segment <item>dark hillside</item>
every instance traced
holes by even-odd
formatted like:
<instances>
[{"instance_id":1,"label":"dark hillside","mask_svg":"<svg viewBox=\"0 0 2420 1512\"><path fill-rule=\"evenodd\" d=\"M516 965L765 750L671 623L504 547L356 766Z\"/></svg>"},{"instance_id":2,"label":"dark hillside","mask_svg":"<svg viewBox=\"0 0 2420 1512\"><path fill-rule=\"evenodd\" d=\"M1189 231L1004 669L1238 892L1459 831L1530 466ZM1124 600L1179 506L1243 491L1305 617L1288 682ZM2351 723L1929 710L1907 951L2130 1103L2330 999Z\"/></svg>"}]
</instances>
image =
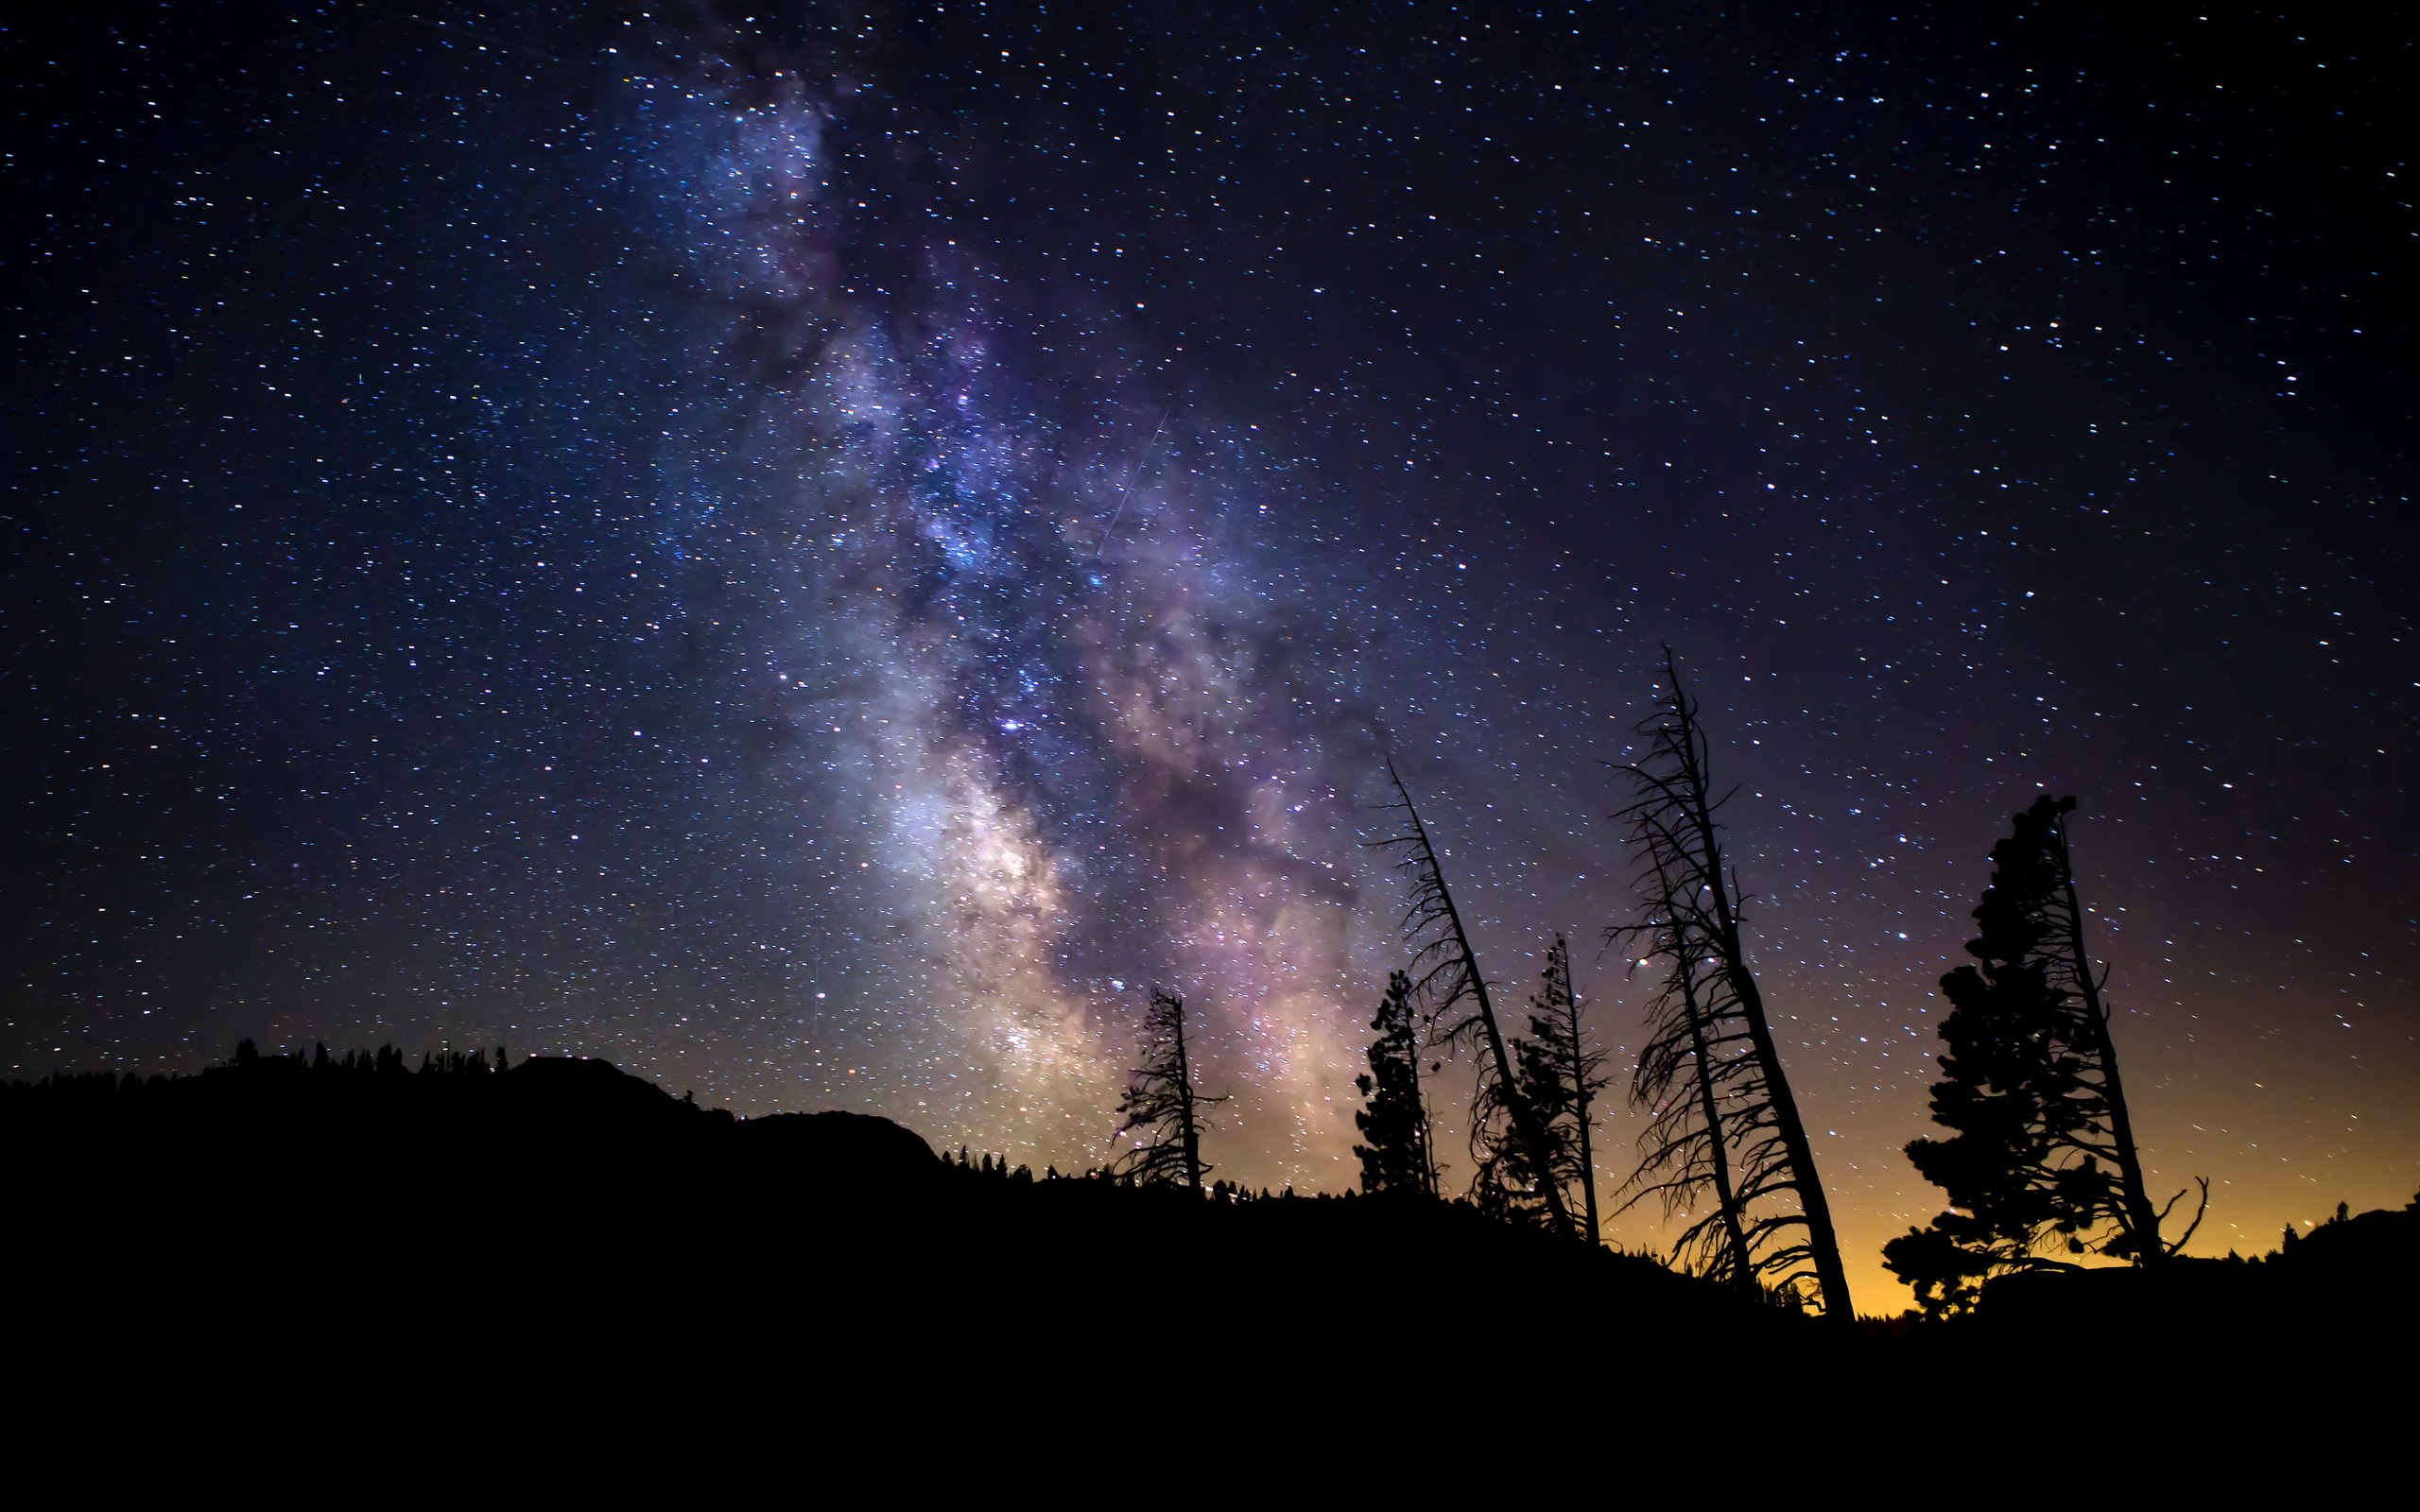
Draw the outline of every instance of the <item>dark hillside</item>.
<instances>
[{"instance_id":1,"label":"dark hillside","mask_svg":"<svg viewBox=\"0 0 2420 1512\"><path fill-rule=\"evenodd\" d=\"M2113 1319L2165 1352L2221 1360L2232 1375L2410 1339L2388 1265L2411 1250L2411 1213L2349 1215L2271 1261L2182 1267L2155 1297L2132 1271L1996 1283L1975 1318L1903 1332L1843 1332L1634 1256L1588 1249L1425 1197L1192 1196L947 1159L890 1122L840 1111L745 1120L690 1104L598 1060L528 1059L501 1072L481 1054L408 1066L399 1056L263 1057L245 1053L233 1064L181 1078L64 1077L0 1089L0 1139L14 1221L4 1255L17 1360L50 1360L86 1384L130 1367L284 1418L418 1411L436 1401L526 1420L678 1398L682 1413L794 1414L790 1390L871 1402L941 1397L1096 1408L1167 1394L1220 1400L1340 1438L1373 1396L1444 1394L1506 1377L1543 1411L1605 1425L1651 1420L1677 1392L1749 1374L1787 1396L1795 1416L1848 1425L1885 1422L1950 1383L2000 1380ZM2144 1420L2231 1410L2188 1373ZM1507 1363L1481 1324L1489 1311L1537 1321L1512 1335L1535 1352ZM2363 1307L2369 1331L2352 1341L2344 1322Z\"/></svg>"},{"instance_id":2,"label":"dark hillside","mask_svg":"<svg viewBox=\"0 0 2420 1512\"><path fill-rule=\"evenodd\" d=\"M2340 1205L2339 1215L2260 1260L2178 1257L2157 1268L2112 1267L2071 1273L2015 1274L1989 1282L1974 1321L1979 1332L1995 1339L2017 1340L2060 1328L2178 1355L2220 1347L2230 1353L2261 1352L2285 1356L2343 1349L2371 1358L2408 1349L2420 1339L2420 1299L2409 1282L2410 1259L2420 1252L2420 1197L2405 1209L2351 1214Z\"/></svg>"},{"instance_id":3,"label":"dark hillside","mask_svg":"<svg viewBox=\"0 0 2420 1512\"><path fill-rule=\"evenodd\" d=\"M1599 1326L1650 1349L1711 1339L1784 1350L1823 1348L1806 1319L1742 1301L1642 1258L1578 1248L1435 1201L1280 1196L1190 1198L1170 1191L945 1162L908 1129L844 1111L745 1120L693 1106L598 1060L527 1059L500 1072L481 1055L415 1069L385 1052L344 1059L249 1056L192 1077L64 1077L0 1090L0 1143L24 1226L9 1256L19 1294L57 1298L55 1317L137 1319L171 1332L228 1313L348 1313L362 1305L509 1318L533 1308L606 1326L724 1330L723 1307L771 1305L754 1327L812 1329L827 1348L954 1351L982 1338L1003 1348L1039 1329L1062 1362L1114 1370L1132 1332L1192 1317L1218 1357L1365 1355L1390 1307L1408 1311L1394 1336L1413 1358L1443 1363L1457 1350L1457 1310L1417 1300L1439 1278L1496 1278L1505 1291L1562 1292L1575 1279Z\"/></svg>"}]
</instances>

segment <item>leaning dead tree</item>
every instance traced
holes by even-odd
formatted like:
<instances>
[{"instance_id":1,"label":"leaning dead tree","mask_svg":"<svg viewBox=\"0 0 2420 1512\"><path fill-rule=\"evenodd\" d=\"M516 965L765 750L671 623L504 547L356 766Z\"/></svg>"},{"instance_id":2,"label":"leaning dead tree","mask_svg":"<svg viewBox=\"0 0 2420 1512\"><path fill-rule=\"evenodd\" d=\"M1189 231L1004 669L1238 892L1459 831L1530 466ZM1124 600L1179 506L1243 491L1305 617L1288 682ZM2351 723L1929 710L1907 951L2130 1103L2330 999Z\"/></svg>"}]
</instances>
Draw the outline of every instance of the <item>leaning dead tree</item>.
<instances>
[{"instance_id":1,"label":"leaning dead tree","mask_svg":"<svg viewBox=\"0 0 2420 1512\"><path fill-rule=\"evenodd\" d=\"M1685 695L1668 647L1662 706L1637 728L1650 747L1644 763L1616 766L1631 778L1637 799L1621 812L1638 858L1639 922L1609 932L1635 958L1665 961L1665 983L1651 1012L1651 1036L1633 1083L1633 1094L1651 1114L1639 1166L1629 1182L1634 1203L1651 1193L1684 1211L1711 1191L1718 1209L1686 1229L1684 1247L1726 1279L1811 1296L1827 1317L1854 1318L1828 1204L1747 955L1739 921L1741 896L1721 850L1715 798L1697 705Z\"/></svg>"},{"instance_id":2,"label":"leaning dead tree","mask_svg":"<svg viewBox=\"0 0 2420 1512\"><path fill-rule=\"evenodd\" d=\"M1695 1274L1751 1290L1759 1285L1744 1229L1723 1109L1755 1089L1730 1085L1750 1063L1723 1052L1740 1037L1708 1013L1706 963L1685 920L1651 909L1640 922L1608 931L1608 941L1634 956L1634 971L1661 960L1665 972L1648 1009L1648 1037L1639 1054L1629 1091L1631 1104L1651 1116L1639 1142L1640 1161L1625 1188L1633 1194L1622 1211L1651 1198L1659 1200L1666 1217L1696 1214L1675 1244L1676 1257ZM1669 879L1660 875L1642 893L1660 899L1669 891Z\"/></svg>"},{"instance_id":3,"label":"leaning dead tree","mask_svg":"<svg viewBox=\"0 0 2420 1512\"><path fill-rule=\"evenodd\" d=\"M2071 1039L2078 1051L2077 1081L2086 1108L2097 1114L2102 1138L2086 1144L2107 1158L2118 1175L2115 1208L2125 1235L2123 1244L2111 1248L2148 1264L2180 1249L2192 1232L2165 1246L2160 1238L2160 1222L2183 1195L2182 1190L2156 1212L2149 1196L2110 1029L2111 1013L2100 996L2107 971L2095 972L2084 937L2083 918L2068 848L2066 819L2077 804L2071 796L2048 805L2048 849L2057 880L2057 890L2040 915L2044 928L2039 946L2051 957L2050 981L2054 989L2072 993ZM2202 1207L2191 1226L2197 1228L2207 1204L2207 1181L2202 1181ZM2036 812L2047 806L2037 799Z\"/></svg>"},{"instance_id":4,"label":"leaning dead tree","mask_svg":"<svg viewBox=\"0 0 2420 1512\"><path fill-rule=\"evenodd\" d=\"M1502 1133L1516 1144L1529 1170L1541 1173L1555 1171L1558 1163L1551 1136L1525 1095L1461 917L1443 875L1436 850L1391 759L1385 768L1396 799L1385 808L1403 816L1404 833L1371 844L1398 853L1396 868L1407 877L1410 895L1401 919L1401 932L1413 952L1409 973L1413 996L1428 1018L1432 1044L1475 1050L1480 1062L1479 1084L1473 1107L1472 1150L1476 1159L1485 1160L1490 1125L1500 1119ZM1571 1217L1559 1182L1542 1179L1538 1192L1550 1228L1557 1233L1573 1233Z\"/></svg>"},{"instance_id":5,"label":"leaning dead tree","mask_svg":"<svg viewBox=\"0 0 2420 1512\"><path fill-rule=\"evenodd\" d=\"M1109 1168L1114 1177L1138 1185L1181 1185L1200 1195L1207 1167L1201 1160L1201 1109L1227 1099L1201 1095L1194 1087L1185 1035L1184 1002L1180 996L1153 988L1142 1035L1142 1064L1132 1070L1130 1085L1117 1108L1124 1121L1114 1138L1137 1137L1134 1145L1118 1156Z\"/></svg>"},{"instance_id":6,"label":"leaning dead tree","mask_svg":"<svg viewBox=\"0 0 2420 1512\"><path fill-rule=\"evenodd\" d=\"M1549 1046L1540 1039L1514 1037L1509 1043L1514 1081L1499 1079L1491 1058L1478 1060L1470 1108L1470 1148L1476 1162L1468 1197L1480 1211L1501 1221L1555 1231L1560 1228L1546 1197L1549 1189L1564 1194L1564 1211L1570 1214L1567 1168L1571 1161L1570 1130L1557 1118L1559 1089L1549 1060ZM1516 1095L1528 1108L1542 1137L1544 1155L1540 1159L1511 1116Z\"/></svg>"},{"instance_id":7,"label":"leaning dead tree","mask_svg":"<svg viewBox=\"0 0 2420 1512\"><path fill-rule=\"evenodd\" d=\"M1545 1194L1549 1185L1562 1193L1577 1235L1593 1244L1602 1237L1594 1178L1593 1104L1605 1084L1602 1055L1587 1045L1570 973L1567 942L1559 933L1550 946L1540 987L1530 999L1527 1036L1515 1036L1510 1043L1517 1088L1544 1136L1547 1162L1541 1168L1511 1122L1506 1087L1482 1061L1474 1102L1474 1150L1478 1161L1471 1197L1481 1210L1505 1220L1535 1226L1550 1221Z\"/></svg>"}]
</instances>

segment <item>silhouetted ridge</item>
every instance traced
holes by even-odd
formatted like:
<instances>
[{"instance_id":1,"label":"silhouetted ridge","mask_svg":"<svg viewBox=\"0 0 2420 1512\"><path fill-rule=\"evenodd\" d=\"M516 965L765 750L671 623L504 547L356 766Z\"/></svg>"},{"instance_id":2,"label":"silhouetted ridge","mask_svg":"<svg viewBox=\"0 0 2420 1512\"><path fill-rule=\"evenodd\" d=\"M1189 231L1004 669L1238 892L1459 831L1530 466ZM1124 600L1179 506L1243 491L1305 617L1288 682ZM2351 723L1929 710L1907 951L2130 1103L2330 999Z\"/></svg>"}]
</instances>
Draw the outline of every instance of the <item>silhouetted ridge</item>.
<instances>
[{"instance_id":1,"label":"silhouetted ridge","mask_svg":"<svg viewBox=\"0 0 2420 1512\"><path fill-rule=\"evenodd\" d=\"M913 1201L926 1194L942 1167L924 1140L886 1119L844 1111L743 1120L676 1096L603 1060L449 1051L423 1056L417 1070L391 1045L371 1053L260 1055L248 1040L230 1062L192 1075L68 1074L0 1087L0 1131L23 1198L64 1216L96 1246L114 1229L174 1228L235 1270L241 1252L303 1245L356 1250L346 1263L388 1270L403 1256L475 1244L495 1253L538 1252L578 1243L632 1259L669 1247L670 1237L588 1232L666 1203L711 1207L723 1225L796 1224L816 1204L841 1196L853 1206ZM85 1259L106 1275L120 1260L105 1251Z\"/></svg>"},{"instance_id":2,"label":"silhouetted ridge","mask_svg":"<svg viewBox=\"0 0 2420 1512\"><path fill-rule=\"evenodd\" d=\"M739 1126L741 1139L802 1168L863 1186L924 1187L940 1179L942 1162L924 1138L886 1118L839 1109L804 1114L777 1114L744 1122Z\"/></svg>"},{"instance_id":3,"label":"silhouetted ridge","mask_svg":"<svg viewBox=\"0 0 2420 1512\"><path fill-rule=\"evenodd\" d=\"M2420 1314L2406 1275L2411 1255L2420 1252L2420 1195L2407 1208L2351 1214L2342 1203L2336 1216L2302 1236L2290 1228L2280 1248L2260 1259L2173 1257L2160 1268L2116 1266L2073 1271L2018 1272L1997 1277L1983 1286L1976 1316L1986 1332L2012 1337L2040 1336L2043 1330L2077 1331L2163 1348L2316 1348L2328 1338L2409 1339Z\"/></svg>"},{"instance_id":4,"label":"silhouetted ridge","mask_svg":"<svg viewBox=\"0 0 2420 1512\"><path fill-rule=\"evenodd\" d=\"M1862 1332L1829 1326L1759 1294L1411 1191L1326 1197L1041 1172L996 1155L938 1157L920 1136L887 1120L844 1110L735 1119L598 1061L448 1052L412 1065L391 1048L368 1055L249 1056L192 1076L65 1075L0 1087L0 1127L19 1221L1 1255L24 1356L150 1368L163 1352L210 1383L285 1391L322 1379L422 1403L484 1390L506 1414L528 1411L526 1378L571 1395L651 1391L719 1414L732 1399L702 1383L760 1379L855 1382L870 1370L917 1391L970 1383L1054 1400L1090 1400L1134 1372L1138 1338L1183 1340L1189 1380L1255 1403L1275 1392L1309 1414L1357 1379L1419 1383L1469 1342L1457 1306L1564 1298L1580 1345L1550 1330L1521 1343L1520 1380L1561 1411L1652 1413L1744 1361L1782 1381L1821 1382L1805 1412L1850 1414L1860 1403L1911 1400L1949 1379L1997 1378L2084 1338L2126 1340L2253 1368L2286 1368L2410 1337L2411 1305L2396 1268L2420 1237L2420 1210L2340 1216L2265 1259L2002 1278L1965 1319ZM1453 1306L1405 1314L1403 1278L1465 1277ZM2142 1414L2185 1413L2204 1385L2237 1374L2204 1369ZM388 1323L416 1317L475 1345L429 1347ZM484 1365L495 1338L511 1340L506 1369Z\"/></svg>"},{"instance_id":5,"label":"silhouetted ridge","mask_svg":"<svg viewBox=\"0 0 2420 1512\"><path fill-rule=\"evenodd\" d=\"M1449 1203L1254 1194L1220 1179L1204 1193L1032 1168L989 1155L940 1159L920 1136L887 1120L847 1110L735 1119L596 1060L446 1052L411 1066L400 1053L261 1055L250 1049L195 1076L63 1075L0 1088L0 1120L28 1209L47 1215L19 1287L124 1312L130 1297L165 1321L245 1308L345 1308L357 1296L540 1295L553 1316L607 1318L676 1304L682 1320L714 1314L738 1276L777 1279L774 1292L749 1294L829 1340L920 1336L938 1348L960 1332L1048 1327L1052 1350L1115 1361L1129 1319L1120 1281L1131 1256L1149 1253L1170 1289L1216 1316L1311 1319L1323 1332L1360 1313L1362 1279L1397 1257L1589 1297L1636 1341L1721 1338L1767 1349L1809 1349L1804 1320L1748 1303L1639 1256L1584 1247ZM988 1322L970 1320L957 1300L970 1290L1017 1300Z\"/></svg>"}]
</instances>

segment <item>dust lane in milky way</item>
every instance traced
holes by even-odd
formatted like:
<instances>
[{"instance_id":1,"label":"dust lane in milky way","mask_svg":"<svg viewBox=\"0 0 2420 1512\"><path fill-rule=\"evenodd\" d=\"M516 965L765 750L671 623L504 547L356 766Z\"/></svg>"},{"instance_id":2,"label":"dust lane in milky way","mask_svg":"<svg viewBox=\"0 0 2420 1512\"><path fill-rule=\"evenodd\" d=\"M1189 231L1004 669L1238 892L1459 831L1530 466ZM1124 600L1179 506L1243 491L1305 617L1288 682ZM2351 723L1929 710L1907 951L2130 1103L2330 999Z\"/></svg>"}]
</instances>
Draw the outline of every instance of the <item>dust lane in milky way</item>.
<instances>
[{"instance_id":1,"label":"dust lane in milky way","mask_svg":"<svg viewBox=\"0 0 2420 1512\"><path fill-rule=\"evenodd\" d=\"M763 656L736 672L782 739L768 757L797 816L796 843L838 877L818 920L827 940L845 939L855 994L918 1005L882 1058L908 1080L899 1106L972 1141L1077 1166L1101 1159L1127 1051L1122 1026L1150 983L1185 992L1199 1015L1207 1075L1235 1097L1222 1117L1253 1132L1264 1180L1291 1174L1268 1157L1339 1143L1351 1125L1332 1093L1352 1052L1347 908L1357 896L1350 793L1378 737L1350 674L1363 616L1330 565L1317 604L1288 558L1293 522L1272 521L1246 425L1219 425L1138 370L1119 316L1104 307L1061 311L1061 327L1091 350L1041 374L1018 373L994 352L990 267L937 233L900 252L873 288L844 265L853 235L824 143L830 106L799 89L737 112L712 94L650 90L645 103L675 118L662 163L667 192L680 194L699 286L685 427L666 452L666 490L724 552L747 546Z\"/></svg>"},{"instance_id":2,"label":"dust lane in milky way","mask_svg":"<svg viewBox=\"0 0 2420 1512\"><path fill-rule=\"evenodd\" d=\"M1992 837L2042 787L2082 796L2076 848L2154 1180L2214 1177L2213 1251L2420 1187L2412 850L2409 318L2391 38L2360 23L2208 11L1732 15L1711 9L1349 13L931 9L844 27L757 11L482 10L441 5L404 14L67 17L27 98L29 229L13 259L8 772L26 838L0 883L10 981L0 1069L190 1069L233 1044L483 1044L602 1057L741 1111L855 1106L1040 1164L1100 1160L1145 987L1174 985L1199 1008L1221 1176L1349 1186L1357 1063L1402 898L1370 839L1379 753L1393 751L1431 814L1490 971L1515 1004L1561 928L1617 1063L1637 997L1595 941L1632 903L1604 816L1666 641L1704 697L1762 975L1868 1306L1893 1296L1873 1256L1938 1202L1898 1151L1925 1129L1939 975L1961 961ZM1636 1124L1612 1108L1607 1177ZM1438 1076L1449 1125L1468 1066Z\"/></svg>"}]
</instances>

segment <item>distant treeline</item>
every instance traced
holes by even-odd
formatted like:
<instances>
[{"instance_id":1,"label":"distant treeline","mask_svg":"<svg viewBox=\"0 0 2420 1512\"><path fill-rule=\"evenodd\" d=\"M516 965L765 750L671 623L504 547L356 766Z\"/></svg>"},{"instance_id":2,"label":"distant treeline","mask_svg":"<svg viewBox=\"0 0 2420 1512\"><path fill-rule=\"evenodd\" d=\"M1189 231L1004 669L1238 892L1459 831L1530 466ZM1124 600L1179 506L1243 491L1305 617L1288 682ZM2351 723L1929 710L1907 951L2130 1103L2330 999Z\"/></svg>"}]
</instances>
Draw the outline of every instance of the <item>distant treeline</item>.
<instances>
[{"instance_id":1,"label":"distant treeline","mask_svg":"<svg viewBox=\"0 0 2420 1512\"><path fill-rule=\"evenodd\" d=\"M198 1074L206 1078L252 1069L270 1075L301 1071L321 1075L332 1074L401 1076L413 1074L441 1075L483 1074L508 1068L506 1047L498 1045L492 1062L484 1046L466 1052L455 1048L424 1052L416 1069L404 1053L390 1044L370 1051L348 1051L338 1057L319 1042L308 1057L298 1051L262 1056L251 1040L240 1040L229 1063L203 1067ZM33 1082L10 1081L0 1095L66 1099L136 1093L148 1089L163 1089L188 1078L173 1071L144 1075L105 1072L54 1074Z\"/></svg>"}]
</instances>

